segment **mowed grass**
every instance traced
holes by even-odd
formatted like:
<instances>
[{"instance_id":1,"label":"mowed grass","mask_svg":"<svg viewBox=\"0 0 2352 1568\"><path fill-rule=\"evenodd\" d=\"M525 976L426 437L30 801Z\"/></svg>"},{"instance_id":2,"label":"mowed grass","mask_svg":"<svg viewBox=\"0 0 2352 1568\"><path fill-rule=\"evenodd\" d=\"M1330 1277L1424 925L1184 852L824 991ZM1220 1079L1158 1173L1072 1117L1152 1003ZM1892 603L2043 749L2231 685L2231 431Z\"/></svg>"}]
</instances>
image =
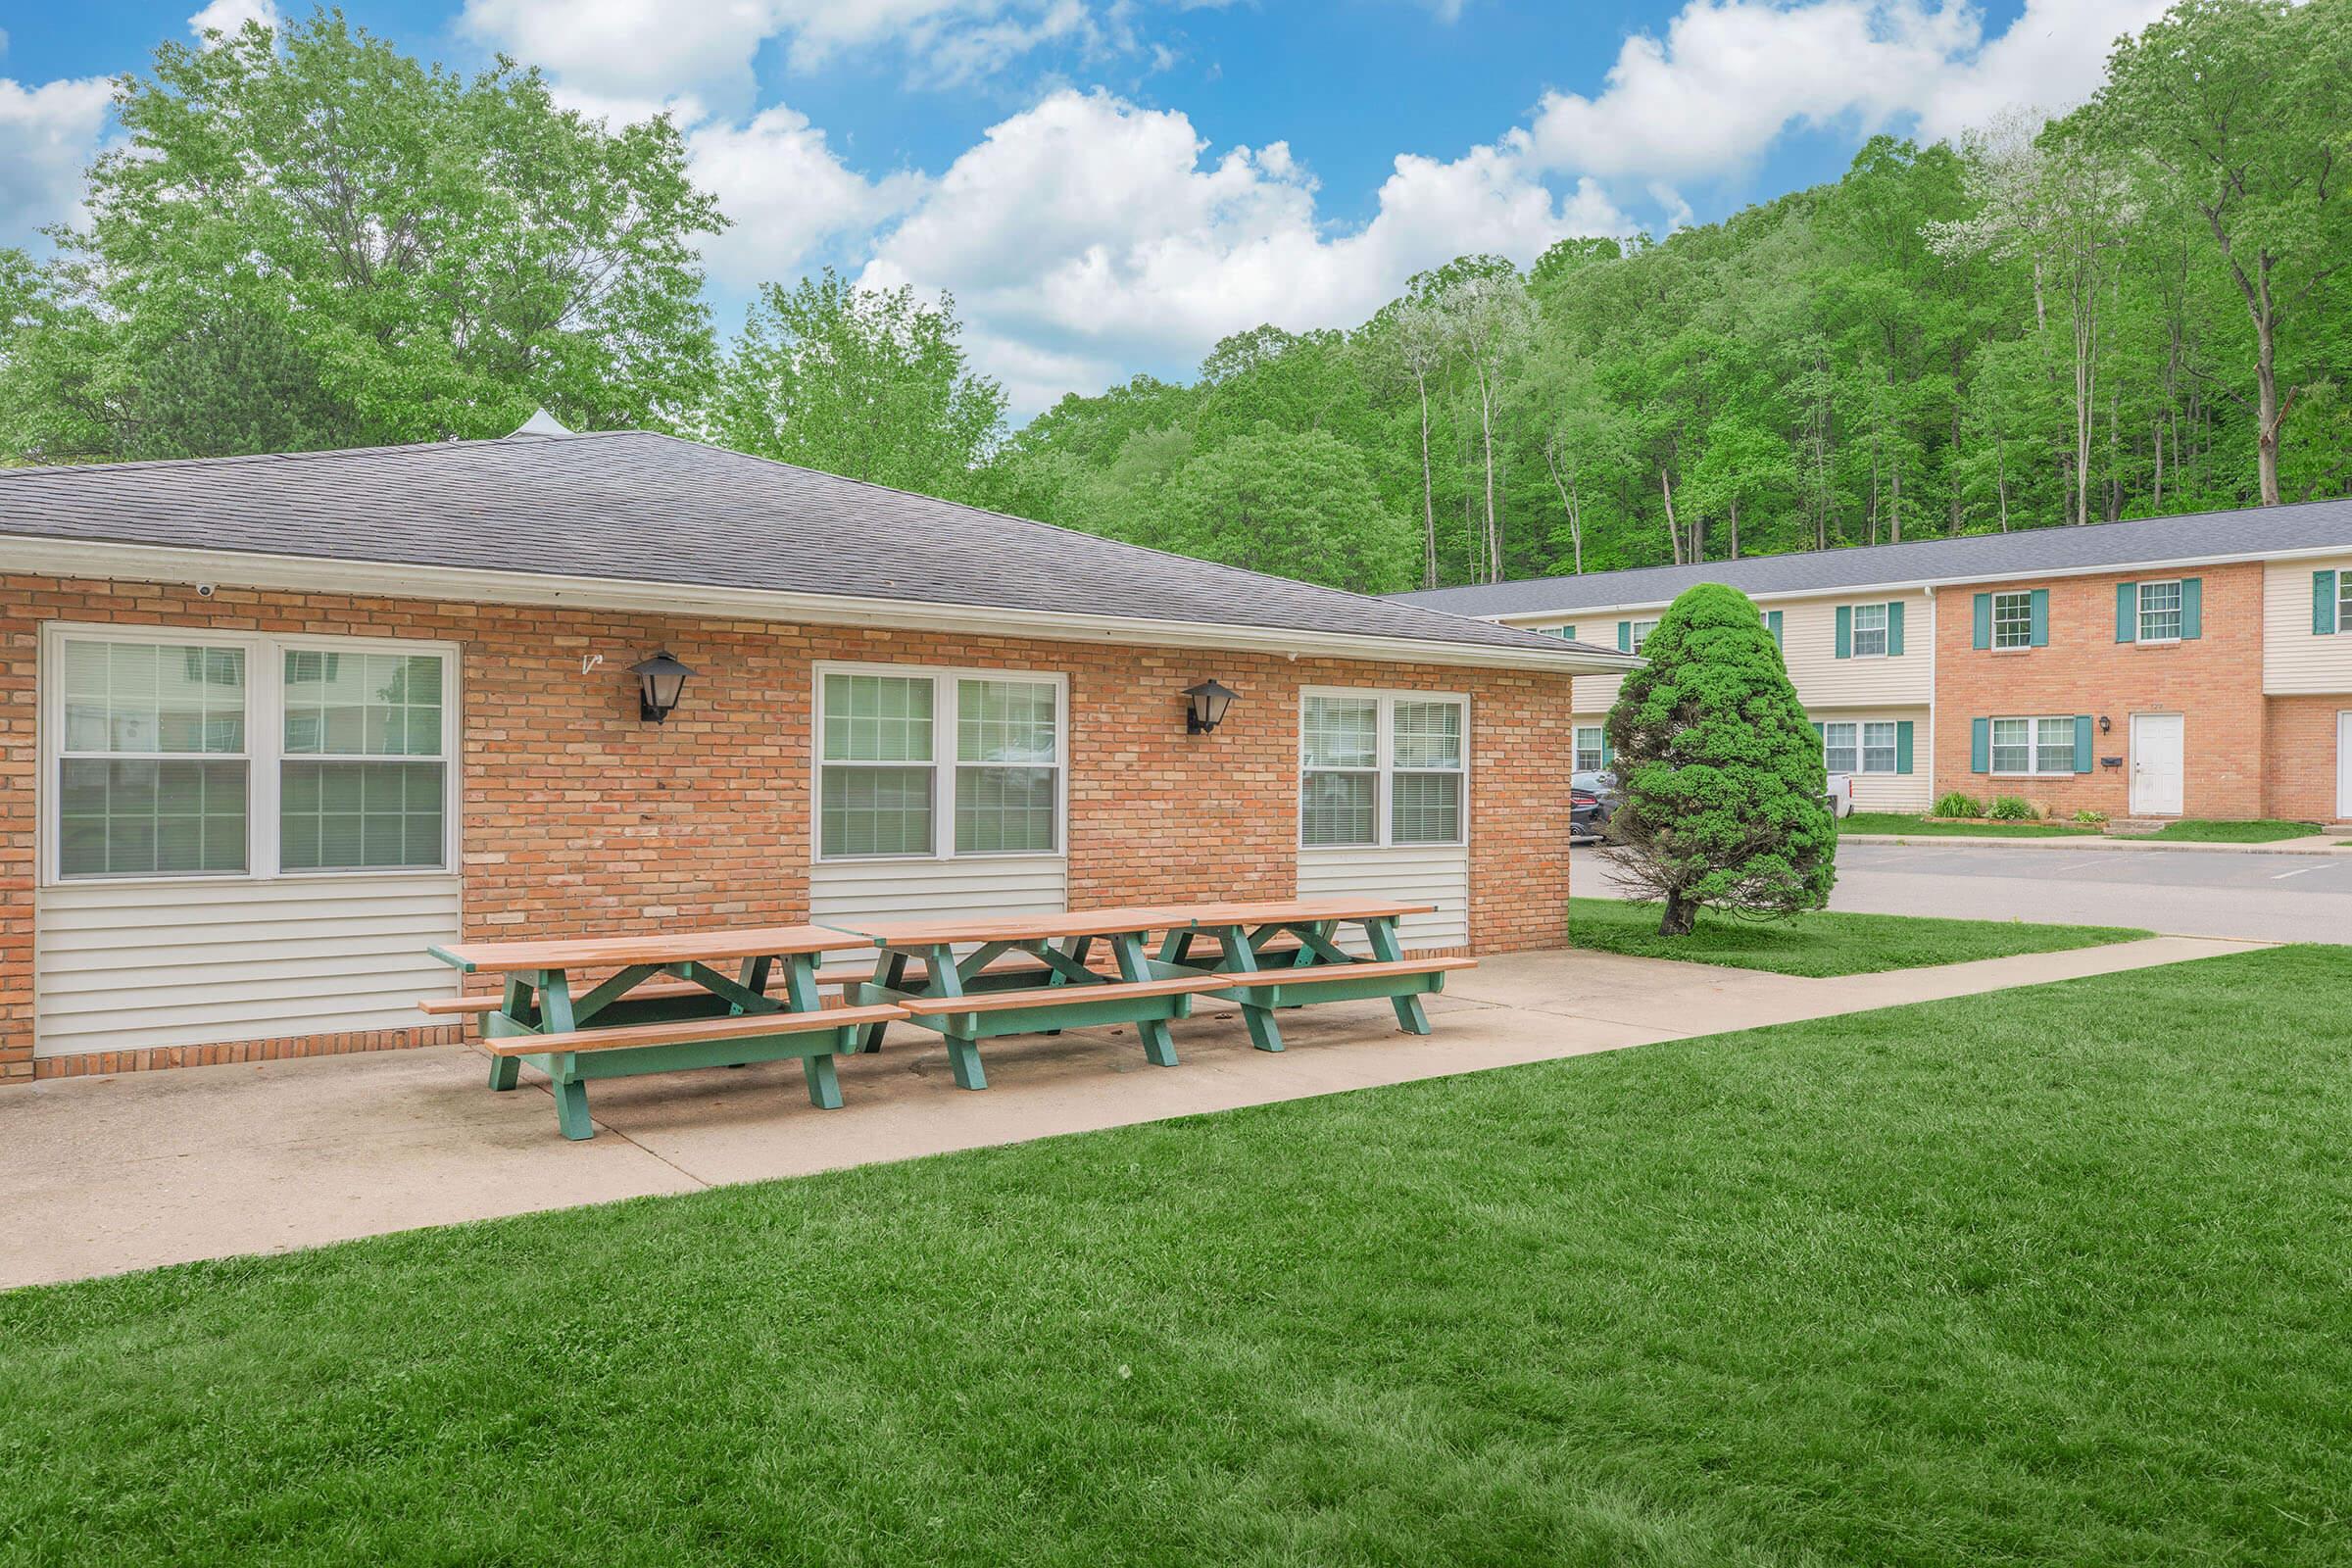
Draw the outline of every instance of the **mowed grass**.
<instances>
[{"instance_id":1,"label":"mowed grass","mask_svg":"<svg viewBox=\"0 0 2352 1568\"><path fill-rule=\"evenodd\" d=\"M2321 831L2317 823L2275 819L2233 820L2210 819L2183 819L2169 823L2155 833L2143 837L2159 840L2223 843L2265 843L2315 836Z\"/></svg>"},{"instance_id":2,"label":"mowed grass","mask_svg":"<svg viewBox=\"0 0 2352 1568\"><path fill-rule=\"evenodd\" d=\"M2141 929L1886 915L1831 911L1807 913L1788 921L1750 922L1703 912L1690 937L1662 937L1658 931L1662 906L1579 897L1569 901L1568 939L1576 947L1636 956L1672 958L1808 977L1849 975L2083 948L2147 938L2153 933Z\"/></svg>"},{"instance_id":3,"label":"mowed grass","mask_svg":"<svg viewBox=\"0 0 2352 1568\"><path fill-rule=\"evenodd\" d=\"M0 1296L0 1542L16 1561L1548 1564L2342 1563L2352 1487L2352 1346L2342 1305L2352 1243L2351 1079L2342 1016L2352 951L2282 950L804 1179Z\"/></svg>"},{"instance_id":4,"label":"mowed grass","mask_svg":"<svg viewBox=\"0 0 2352 1568\"><path fill-rule=\"evenodd\" d=\"M2099 830L2065 823L1978 820L1932 821L1911 813L1856 811L1838 822L1841 834L1897 835L1907 837L1966 836L1973 837L2063 837L2095 836Z\"/></svg>"}]
</instances>

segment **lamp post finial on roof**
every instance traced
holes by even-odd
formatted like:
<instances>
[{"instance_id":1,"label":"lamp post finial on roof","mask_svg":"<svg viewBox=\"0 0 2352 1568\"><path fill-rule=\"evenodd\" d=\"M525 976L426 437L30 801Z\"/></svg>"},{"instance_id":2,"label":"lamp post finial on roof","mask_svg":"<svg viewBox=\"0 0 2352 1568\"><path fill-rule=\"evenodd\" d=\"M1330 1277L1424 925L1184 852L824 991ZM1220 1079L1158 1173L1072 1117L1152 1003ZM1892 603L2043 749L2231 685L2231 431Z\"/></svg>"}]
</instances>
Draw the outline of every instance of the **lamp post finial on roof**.
<instances>
[{"instance_id":1,"label":"lamp post finial on roof","mask_svg":"<svg viewBox=\"0 0 2352 1568\"><path fill-rule=\"evenodd\" d=\"M541 407L524 423L512 433L515 435L567 436L576 433L562 423Z\"/></svg>"}]
</instances>

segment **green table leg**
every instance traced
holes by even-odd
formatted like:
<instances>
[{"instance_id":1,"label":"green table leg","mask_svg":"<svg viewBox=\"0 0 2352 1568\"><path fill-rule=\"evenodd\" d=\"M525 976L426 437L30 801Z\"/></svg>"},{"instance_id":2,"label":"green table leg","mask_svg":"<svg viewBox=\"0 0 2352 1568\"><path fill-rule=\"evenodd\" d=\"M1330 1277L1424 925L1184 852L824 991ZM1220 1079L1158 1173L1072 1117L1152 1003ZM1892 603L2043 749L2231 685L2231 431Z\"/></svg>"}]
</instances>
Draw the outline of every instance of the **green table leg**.
<instances>
[{"instance_id":1,"label":"green table leg","mask_svg":"<svg viewBox=\"0 0 2352 1568\"><path fill-rule=\"evenodd\" d=\"M556 1069L552 1085L561 1134L569 1141L587 1141L593 1136L593 1126L589 1113L585 1081L571 1075L572 1057L567 1054L550 1063Z\"/></svg>"},{"instance_id":2,"label":"green table leg","mask_svg":"<svg viewBox=\"0 0 2352 1568\"><path fill-rule=\"evenodd\" d=\"M1141 1019L1136 1024L1148 1061L1156 1066L1171 1067L1179 1064L1167 1022L1160 1019ZM1123 981L1136 982L1150 979L1141 933L1124 933L1111 937L1118 965Z\"/></svg>"},{"instance_id":3,"label":"green table leg","mask_svg":"<svg viewBox=\"0 0 2352 1568\"><path fill-rule=\"evenodd\" d=\"M520 976L511 975L505 980L503 1009L508 1016L518 1024L524 1021L530 1003L531 988ZM520 1064L518 1058L492 1056L489 1070L489 1088L497 1092L512 1091L517 1086Z\"/></svg>"},{"instance_id":4,"label":"green table leg","mask_svg":"<svg viewBox=\"0 0 2352 1568\"><path fill-rule=\"evenodd\" d=\"M1273 1009L1248 1000L1250 993L1243 993L1240 1005L1254 1048L1267 1053L1281 1053L1285 1048ZM1247 973L1256 973L1260 967L1245 927L1236 926L1215 930L1222 949L1221 968Z\"/></svg>"},{"instance_id":5,"label":"green table leg","mask_svg":"<svg viewBox=\"0 0 2352 1568\"><path fill-rule=\"evenodd\" d=\"M517 1057L494 1055L490 1059L488 1081L490 1089L497 1092L513 1091L518 1086L520 1061Z\"/></svg>"},{"instance_id":6,"label":"green table leg","mask_svg":"<svg viewBox=\"0 0 2352 1568\"><path fill-rule=\"evenodd\" d=\"M954 1079L958 1088L969 1091L984 1091L988 1086L974 1038L944 1034ZM927 993L934 997L961 997L964 993L956 960L951 946L943 944L928 949L925 957L928 974Z\"/></svg>"},{"instance_id":7,"label":"green table leg","mask_svg":"<svg viewBox=\"0 0 2352 1568\"><path fill-rule=\"evenodd\" d=\"M832 1109L840 1108L843 1102L833 1054L811 1054L802 1058L810 1102L819 1108Z\"/></svg>"},{"instance_id":8,"label":"green table leg","mask_svg":"<svg viewBox=\"0 0 2352 1568\"><path fill-rule=\"evenodd\" d=\"M872 984L890 991L902 990L905 985L907 958L904 954L890 950L883 950L878 954ZM887 1025L876 1023L864 1026L858 1032L855 1054L879 1054Z\"/></svg>"},{"instance_id":9,"label":"green table leg","mask_svg":"<svg viewBox=\"0 0 2352 1568\"><path fill-rule=\"evenodd\" d=\"M1380 961L1398 961L1402 956L1394 918L1379 918L1366 921L1366 934L1375 958ZM1428 1036L1432 1030L1418 995L1400 995L1392 998L1392 1004L1400 1030L1413 1035Z\"/></svg>"}]
</instances>

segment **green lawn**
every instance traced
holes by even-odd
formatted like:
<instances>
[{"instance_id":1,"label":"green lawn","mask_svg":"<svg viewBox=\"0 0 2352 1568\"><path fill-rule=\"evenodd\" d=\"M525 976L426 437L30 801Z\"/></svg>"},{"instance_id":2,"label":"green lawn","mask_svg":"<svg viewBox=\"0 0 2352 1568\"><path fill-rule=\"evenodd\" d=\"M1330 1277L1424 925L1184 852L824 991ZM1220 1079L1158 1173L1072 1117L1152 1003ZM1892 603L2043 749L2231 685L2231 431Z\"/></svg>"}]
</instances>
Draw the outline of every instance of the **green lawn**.
<instances>
[{"instance_id":1,"label":"green lawn","mask_svg":"<svg viewBox=\"0 0 2352 1568\"><path fill-rule=\"evenodd\" d=\"M2183 819L2168 824L2156 833L2143 836L2157 840L2226 843L2262 843L2313 836L2321 831L2317 823L2270 819L2244 820Z\"/></svg>"},{"instance_id":2,"label":"green lawn","mask_svg":"<svg viewBox=\"0 0 2352 1568\"><path fill-rule=\"evenodd\" d=\"M1838 822L1840 833L1851 834L1899 835L1909 837L1953 836L1996 837L2050 837L2095 835L2098 830L2060 822L1968 821L1931 821L1912 813L1856 811Z\"/></svg>"},{"instance_id":3,"label":"green lawn","mask_svg":"<svg viewBox=\"0 0 2352 1568\"><path fill-rule=\"evenodd\" d=\"M1581 897L1569 903L1569 936L1573 946L1637 956L1675 958L1812 977L1866 973L2096 946L2150 937L2152 932L2137 929L1831 912L1807 913L1790 922L1751 923L1703 913L1689 939L1659 936L1660 906Z\"/></svg>"},{"instance_id":4,"label":"green lawn","mask_svg":"<svg viewBox=\"0 0 2352 1568\"><path fill-rule=\"evenodd\" d=\"M0 1296L0 1544L20 1561L1546 1564L2342 1563L2352 1484L2352 1337L2343 1333L2352 1174L2341 1154L2352 1096L2341 1024L2352 951L2294 949L846 1172Z\"/></svg>"}]
</instances>

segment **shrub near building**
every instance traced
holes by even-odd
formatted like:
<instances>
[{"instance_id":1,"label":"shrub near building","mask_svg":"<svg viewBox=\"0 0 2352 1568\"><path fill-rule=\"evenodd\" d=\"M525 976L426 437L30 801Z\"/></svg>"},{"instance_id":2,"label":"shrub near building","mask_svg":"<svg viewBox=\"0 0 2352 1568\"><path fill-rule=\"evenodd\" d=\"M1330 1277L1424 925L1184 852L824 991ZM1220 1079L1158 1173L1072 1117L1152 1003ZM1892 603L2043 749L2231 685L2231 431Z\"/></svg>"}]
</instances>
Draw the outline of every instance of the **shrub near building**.
<instances>
[{"instance_id":1,"label":"shrub near building","mask_svg":"<svg viewBox=\"0 0 2352 1568\"><path fill-rule=\"evenodd\" d=\"M1646 895L1664 902L1661 935L1688 935L1701 906L1749 917L1781 917L1824 906L1834 880L1836 826L1825 798L1827 783L1821 745L1794 691L1779 649L1754 603L1735 588L1701 583L1679 596L1642 646L1647 664L1627 677L1605 726L1626 798L1610 821L1610 837L1625 849L1624 872Z\"/></svg>"}]
</instances>

